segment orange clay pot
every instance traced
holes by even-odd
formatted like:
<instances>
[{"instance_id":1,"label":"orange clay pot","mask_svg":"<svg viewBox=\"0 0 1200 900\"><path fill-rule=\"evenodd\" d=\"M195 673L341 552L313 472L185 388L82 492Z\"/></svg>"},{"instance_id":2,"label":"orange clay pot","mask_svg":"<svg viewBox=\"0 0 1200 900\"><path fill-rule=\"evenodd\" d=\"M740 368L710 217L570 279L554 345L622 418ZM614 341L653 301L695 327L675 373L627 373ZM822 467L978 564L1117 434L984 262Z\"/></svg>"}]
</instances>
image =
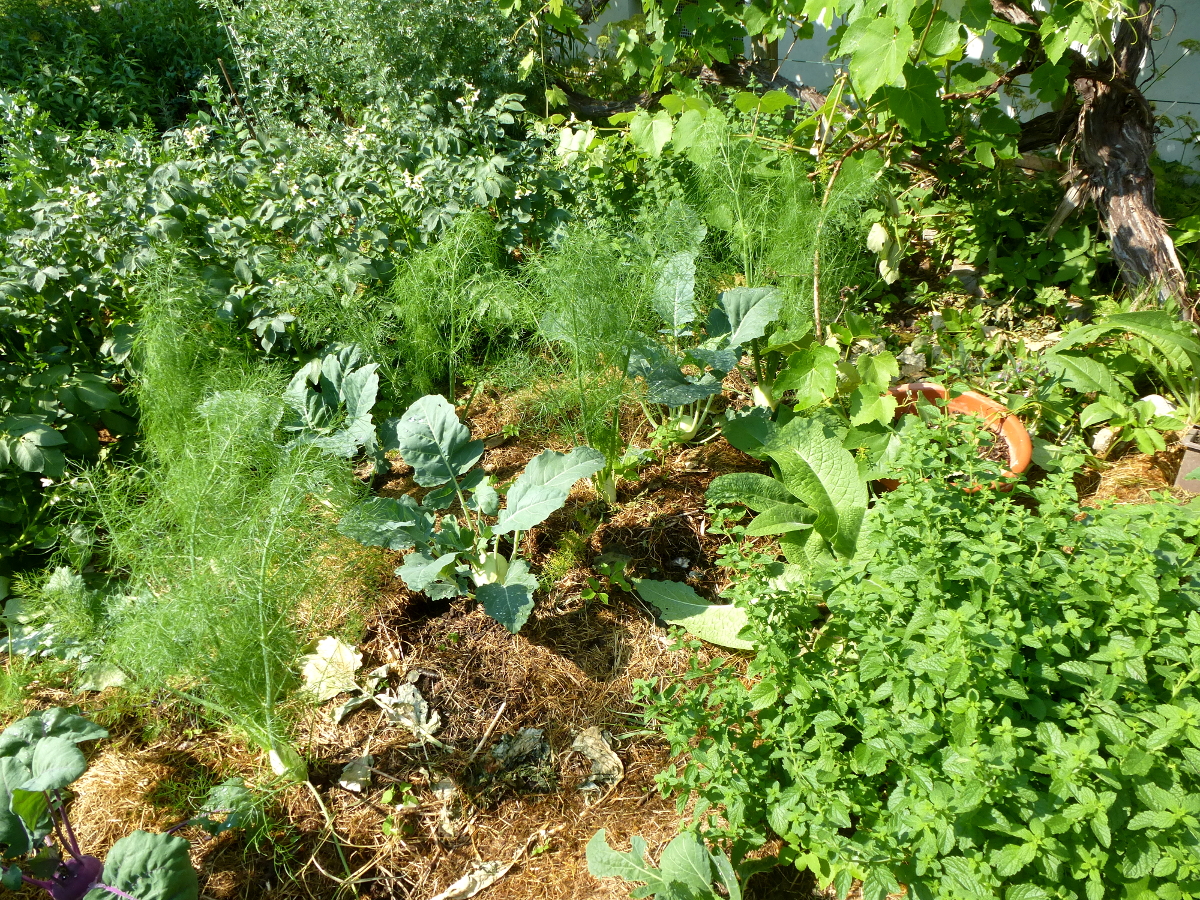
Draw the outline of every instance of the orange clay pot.
<instances>
[{"instance_id":1,"label":"orange clay pot","mask_svg":"<svg viewBox=\"0 0 1200 900\"><path fill-rule=\"evenodd\" d=\"M1008 448L1010 466L1002 475L1012 477L1026 470L1031 461L1032 447L1030 435L1021 421L1003 406L985 396L973 391L968 391L946 402L947 394L946 388L936 384L919 382L893 387L890 392L898 401L895 418L915 413L919 394L932 403L945 402L945 408L949 413L972 415L983 420L987 426L1004 438ZM892 490L900 483L893 479L880 479L879 485L886 490ZM963 488L968 492L978 491L982 487L977 484ZM1001 484L999 490L1009 490L1011 485Z\"/></svg>"}]
</instances>

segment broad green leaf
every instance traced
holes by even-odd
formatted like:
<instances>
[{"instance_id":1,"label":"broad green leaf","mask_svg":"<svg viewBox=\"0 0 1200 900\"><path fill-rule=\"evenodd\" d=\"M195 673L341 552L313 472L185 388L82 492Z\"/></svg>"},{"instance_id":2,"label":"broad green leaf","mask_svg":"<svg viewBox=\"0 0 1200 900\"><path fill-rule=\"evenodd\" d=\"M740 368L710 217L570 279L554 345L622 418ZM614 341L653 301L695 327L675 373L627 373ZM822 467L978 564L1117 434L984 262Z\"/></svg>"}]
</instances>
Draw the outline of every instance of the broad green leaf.
<instances>
[{"instance_id":1,"label":"broad green leaf","mask_svg":"<svg viewBox=\"0 0 1200 900\"><path fill-rule=\"evenodd\" d=\"M671 885L682 885L695 896L700 897L712 894L713 871L709 854L702 840L689 832L683 832L673 839L663 851L659 859L660 877Z\"/></svg>"},{"instance_id":2,"label":"broad green leaf","mask_svg":"<svg viewBox=\"0 0 1200 900\"><path fill-rule=\"evenodd\" d=\"M755 407L747 412L740 414L730 414L721 424L722 435L730 445L752 456L760 456L762 449L769 441L777 428L769 410L762 407Z\"/></svg>"},{"instance_id":3,"label":"broad green leaf","mask_svg":"<svg viewBox=\"0 0 1200 900\"><path fill-rule=\"evenodd\" d=\"M753 650L754 644L738 636L747 623L746 611L734 605L715 605L706 601L688 585L677 582L643 579L635 581L635 589L644 600L658 609L662 619L670 625L677 625L698 638L723 647L742 650Z\"/></svg>"},{"instance_id":4,"label":"broad green leaf","mask_svg":"<svg viewBox=\"0 0 1200 900\"><path fill-rule=\"evenodd\" d=\"M405 462L414 468L414 480L421 486L432 487L444 484L467 472L478 460L483 452L483 442L470 440L470 431L459 421L451 404L441 395L430 395L417 400L392 426L389 445L399 450Z\"/></svg>"},{"instance_id":5,"label":"broad green leaf","mask_svg":"<svg viewBox=\"0 0 1200 900\"><path fill-rule=\"evenodd\" d=\"M738 472L719 476L712 481L706 493L707 500L714 504L739 504L744 505L757 512L765 512L779 505L791 506L797 500L780 481L763 474L743 472Z\"/></svg>"},{"instance_id":6,"label":"broad green leaf","mask_svg":"<svg viewBox=\"0 0 1200 900\"><path fill-rule=\"evenodd\" d=\"M371 410L376 401L379 383L379 378L377 372L378 366L372 363L352 371L344 377L339 390L345 402L347 419L352 421L370 418Z\"/></svg>"},{"instance_id":7,"label":"broad green leaf","mask_svg":"<svg viewBox=\"0 0 1200 900\"><path fill-rule=\"evenodd\" d=\"M443 572L453 565L458 556L456 552L447 553L435 559L425 552L417 550L410 553L404 558L403 563L395 572L404 581L407 587L416 592L424 592L432 583L449 576Z\"/></svg>"},{"instance_id":8,"label":"broad green leaf","mask_svg":"<svg viewBox=\"0 0 1200 900\"><path fill-rule=\"evenodd\" d=\"M15 791L30 778L30 770L26 765L13 757L1 757L0 762L0 844L7 845L6 856L20 856L28 852L32 846L30 836L19 812L11 807ZM44 811L46 800L40 795L33 795L40 801Z\"/></svg>"},{"instance_id":9,"label":"broad green leaf","mask_svg":"<svg viewBox=\"0 0 1200 900\"><path fill-rule=\"evenodd\" d=\"M115 843L106 858L103 871L103 882L141 900L195 900L199 892L197 875L191 864L189 841L177 836L136 831ZM86 895L85 900L112 900L112 893L95 888Z\"/></svg>"},{"instance_id":10,"label":"broad green leaf","mask_svg":"<svg viewBox=\"0 0 1200 900\"><path fill-rule=\"evenodd\" d=\"M915 36L907 23L899 23L887 15L880 17L859 16L847 29L842 41L841 53L850 52L850 73L857 93L864 102L872 96L879 87L886 85L901 87L905 86L904 67Z\"/></svg>"},{"instance_id":11,"label":"broad green leaf","mask_svg":"<svg viewBox=\"0 0 1200 900\"><path fill-rule=\"evenodd\" d=\"M784 296L775 288L733 288L722 293L717 307L722 311L729 326L728 345L732 347L743 346L766 335L769 326L778 319Z\"/></svg>"},{"instance_id":12,"label":"broad green leaf","mask_svg":"<svg viewBox=\"0 0 1200 900\"><path fill-rule=\"evenodd\" d=\"M785 534L811 528L816 515L810 508L797 504L778 504L756 516L746 529L746 536L755 536Z\"/></svg>"},{"instance_id":13,"label":"broad green leaf","mask_svg":"<svg viewBox=\"0 0 1200 900\"><path fill-rule=\"evenodd\" d=\"M867 486L853 455L842 447L840 438L825 423L813 418L796 418L781 428L766 449L766 453L779 465L783 484L798 498L818 514L813 528L828 540L836 552L845 557L853 556L867 506Z\"/></svg>"},{"instance_id":14,"label":"broad green leaf","mask_svg":"<svg viewBox=\"0 0 1200 900\"><path fill-rule=\"evenodd\" d=\"M405 550L426 542L432 537L432 529L427 515L411 496L405 495L397 498L385 497L371 497L351 507L338 524L338 532L368 546L385 547L392 550Z\"/></svg>"},{"instance_id":15,"label":"broad green leaf","mask_svg":"<svg viewBox=\"0 0 1200 900\"><path fill-rule=\"evenodd\" d=\"M517 633L527 620L534 606L534 594L539 587L537 579L531 574L524 560L516 559L509 566L503 583L486 583L477 587L476 596L488 615L512 633Z\"/></svg>"},{"instance_id":16,"label":"broad green leaf","mask_svg":"<svg viewBox=\"0 0 1200 900\"><path fill-rule=\"evenodd\" d=\"M52 736L39 739L34 746L30 766L31 776L24 784L18 785L19 789L34 792L61 790L83 775L87 768L86 759L73 741L63 737Z\"/></svg>"},{"instance_id":17,"label":"broad green leaf","mask_svg":"<svg viewBox=\"0 0 1200 900\"><path fill-rule=\"evenodd\" d=\"M1066 385L1074 390L1086 393L1096 392L1119 396L1123 392L1104 363L1082 352L1066 350L1051 350L1043 353L1042 361L1050 372L1063 380Z\"/></svg>"},{"instance_id":18,"label":"broad green leaf","mask_svg":"<svg viewBox=\"0 0 1200 900\"><path fill-rule=\"evenodd\" d=\"M1082 410L1080 414L1080 426L1085 429L1106 421L1112 418L1116 411L1112 406L1102 402L1098 402L1089 405Z\"/></svg>"},{"instance_id":19,"label":"broad green leaf","mask_svg":"<svg viewBox=\"0 0 1200 900\"><path fill-rule=\"evenodd\" d=\"M595 878L619 877L628 881L643 882L649 885L658 885L660 881L657 870L646 861L647 844L640 836L633 836L631 840L632 850L624 854L615 850L608 845L605 830L601 829L595 834L586 847L586 855L589 873Z\"/></svg>"},{"instance_id":20,"label":"broad green leaf","mask_svg":"<svg viewBox=\"0 0 1200 900\"><path fill-rule=\"evenodd\" d=\"M653 117L646 110L638 110L630 124L630 139L637 149L648 155L656 158L660 156L664 147L670 140L673 128L672 120L667 110L659 110Z\"/></svg>"},{"instance_id":21,"label":"broad green leaf","mask_svg":"<svg viewBox=\"0 0 1200 900\"><path fill-rule=\"evenodd\" d=\"M862 384L880 390L885 390L894 378L899 376L899 366L895 357L889 351L883 351L877 354L863 353L858 356L855 362L855 367L860 377Z\"/></svg>"},{"instance_id":22,"label":"broad green leaf","mask_svg":"<svg viewBox=\"0 0 1200 900\"><path fill-rule=\"evenodd\" d=\"M28 766L32 764L33 746L40 739L46 737L62 737L75 743L109 737L106 730L82 717L58 708L53 708L17 721L0 733L0 757L15 756ZM69 576L69 570L60 570Z\"/></svg>"},{"instance_id":23,"label":"broad green leaf","mask_svg":"<svg viewBox=\"0 0 1200 900\"><path fill-rule=\"evenodd\" d=\"M664 265L655 284L652 300L654 309L674 333L679 333L687 323L692 322L696 318L695 301L695 268L696 252L686 251L671 256Z\"/></svg>"},{"instance_id":24,"label":"broad green leaf","mask_svg":"<svg viewBox=\"0 0 1200 900\"><path fill-rule=\"evenodd\" d=\"M795 391L795 406L799 411L817 405L835 394L837 389L837 363L840 355L836 349L822 345L797 352L790 355L787 362L774 383L773 393L777 396L788 390Z\"/></svg>"},{"instance_id":25,"label":"broad green leaf","mask_svg":"<svg viewBox=\"0 0 1200 900\"><path fill-rule=\"evenodd\" d=\"M880 94L899 123L918 139L941 134L946 131L946 120L939 93L941 85L936 75L929 66L914 66L907 63L904 68L906 87L885 85ZM961 26L947 21L947 25L956 30Z\"/></svg>"},{"instance_id":26,"label":"broad green leaf","mask_svg":"<svg viewBox=\"0 0 1200 900\"><path fill-rule=\"evenodd\" d=\"M709 375L693 381L678 369L673 367L665 367L652 370L646 378L648 390L648 398L650 402L676 408L720 394L722 390L722 382Z\"/></svg>"},{"instance_id":27,"label":"broad green leaf","mask_svg":"<svg viewBox=\"0 0 1200 900\"><path fill-rule=\"evenodd\" d=\"M566 454L547 449L531 461L508 492L506 505L499 518L495 531L498 535L518 530L524 531L539 524L564 504L574 484L583 478L589 477L604 467L605 461L604 455L589 447L576 447Z\"/></svg>"},{"instance_id":28,"label":"broad green leaf","mask_svg":"<svg viewBox=\"0 0 1200 900\"><path fill-rule=\"evenodd\" d=\"M925 56L935 58L950 55L963 43L964 35L961 24L953 19L944 11L945 5L934 14L924 41L923 52Z\"/></svg>"},{"instance_id":29,"label":"broad green leaf","mask_svg":"<svg viewBox=\"0 0 1200 900\"><path fill-rule=\"evenodd\" d=\"M886 424L892 421L898 404L896 399L889 391L882 391L877 387L862 385L851 394L850 419L852 425L857 426L872 422Z\"/></svg>"},{"instance_id":30,"label":"broad green leaf","mask_svg":"<svg viewBox=\"0 0 1200 900\"><path fill-rule=\"evenodd\" d=\"M1180 370L1191 371L1191 357L1200 354L1200 342L1166 312L1155 310L1138 312L1120 313L1104 317L1101 321L1078 328L1068 333L1056 347L1058 351L1084 343L1090 343L1113 332L1124 331L1141 337L1162 353L1173 366Z\"/></svg>"}]
</instances>

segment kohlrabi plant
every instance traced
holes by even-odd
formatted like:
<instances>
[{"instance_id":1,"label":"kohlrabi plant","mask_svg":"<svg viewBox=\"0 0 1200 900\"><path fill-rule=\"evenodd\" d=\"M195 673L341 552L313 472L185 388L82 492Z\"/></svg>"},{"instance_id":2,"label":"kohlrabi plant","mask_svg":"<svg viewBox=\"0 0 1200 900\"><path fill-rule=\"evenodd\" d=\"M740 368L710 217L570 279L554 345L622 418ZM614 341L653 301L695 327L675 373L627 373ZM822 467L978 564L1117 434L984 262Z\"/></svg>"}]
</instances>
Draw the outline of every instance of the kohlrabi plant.
<instances>
[{"instance_id":1,"label":"kohlrabi plant","mask_svg":"<svg viewBox=\"0 0 1200 900\"><path fill-rule=\"evenodd\" d=\"M283 396L288 412L283 422L284 430L295 435L292 445L312 445L337 456L350 457L364 448L370 454L377 450L376 435L371 413L378 393L379 381L376 363L365 363L358 347L349 345L310 362L296 373Z\"/></svg>"},{"instance_id":2,"label":"kohlrabi plant","mask_svg":"<svg viewBox=\"0 0 1200 900\"><path fill-rule=\"evenodd\" d=\"M489 475L475 466L485 449L481 441L471 440L469 430L459 421L451 404L438 394L419 399L400 418L388 423L385 432L388 449L398 449L405 462L413 467L416 484L431 489L420 502L408 494L399 498L370 498L352 509L339 526L342 533L369 545L410 551L396 572L410 589L439 600L473 593L488 614L514 633L522 627L533 608L538 582L518 553L521 533L534 527L563 506L574 483L601 470L605 461L602 453L587 447L576 447L566 454L548 450L533 459L508 490L505 506ZM504 540L510 545L507 554L501 553Z\"/></svg>"},{"instance_id":3,"label":"kohlrabi plant","mask_svg":"<svg viewBox=\"0 0 1200 900\"><path fill-rule=\"evenodd\" d=\"M698 439L705 428L716 397L722 393L723 378L738 367L744 355L749 352L756 370L761 372L765 339L770 325L777 319L784 299L775 288L736 288L723 292L707 318L702 338L692 327L698 316L694 286L695 254L681 253L669 260L656 286L654 307L668 326L661 332L666 341L646 338L633 348L628 361L627 375L645 380L647 392L643 409L648 420L667 439L685 443ZM685 367L695 370L692 375L684 371ZM658 415L649 406L661 408Z\"/></svg>"},{"instance_id":4,"label":"kohlrabi plant","mask_svg":"<svg viewBox=\"0 0 1200 900\"><path fill-rule=\"evenodd\" d=\"M198 897L198 879L189 859L189 842L181 837L137 831L117 841L103 860L83 854L66 812L66 790L86 771L87 763L78 744L108 736L105 730L81 717L56 708L17 721L0 734L0 842L3 846L0 885L13 891L28 885L44 890L53 900L102 900L105 896L132 900L187 900Z\"/></svg>"},{"instance_id":5,"label":"kohlrabi plant","mask_svg":"<svg viewBox=\"0 0 1200 900\"><path fill-rule=\"evenodd\" d=\"M598 878L617 877L644 884L630 891L631 898L655 898L659 900L718 900L727 896L731 900L741 900L742 894L737 875L728 857L722 851L709 849L701 838L690 832L683 832L672 840L662 852L657 866L648 861L646 840L636 835L631 838L631 851L624 853L612 849L608 843L605 830L601 828L588 843L586 853L589 873ZM718 892L713 883L722 885L724 892Z\"/></svg>"}]
</instances>

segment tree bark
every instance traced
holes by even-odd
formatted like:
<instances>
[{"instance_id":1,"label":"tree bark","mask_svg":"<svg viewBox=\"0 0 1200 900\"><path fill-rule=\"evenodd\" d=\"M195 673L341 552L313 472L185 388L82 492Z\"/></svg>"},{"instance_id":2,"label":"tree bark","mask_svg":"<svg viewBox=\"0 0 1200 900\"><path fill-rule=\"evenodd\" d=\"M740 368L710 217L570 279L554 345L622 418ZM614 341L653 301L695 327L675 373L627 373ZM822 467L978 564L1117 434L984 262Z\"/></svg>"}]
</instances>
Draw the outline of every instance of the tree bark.
<instances>
[{"instance_id":1,"label":"tree bark","mask_svg":"<svg viewBox=\"0 0 1200 900\"><path fill-rule=\"evenodd\" d=\"M1136 84L1143 57L1149 46L1154 9L1153 0L1141 0L1137 17L1126 18L1118 29L1113 56L1098 69L1073 78L1073 86L1081 104L1072 164L1066 177L1070 185L1078 185L1097 207L1125 281L1133 287L1149 287L1162 301L1172 297L1179 301L1189 319L1192 312L1185 275L1163 221L1156 208L1154 176L1150 168L1155 126L1152 110Z\"/></svg>"}]
</instances>

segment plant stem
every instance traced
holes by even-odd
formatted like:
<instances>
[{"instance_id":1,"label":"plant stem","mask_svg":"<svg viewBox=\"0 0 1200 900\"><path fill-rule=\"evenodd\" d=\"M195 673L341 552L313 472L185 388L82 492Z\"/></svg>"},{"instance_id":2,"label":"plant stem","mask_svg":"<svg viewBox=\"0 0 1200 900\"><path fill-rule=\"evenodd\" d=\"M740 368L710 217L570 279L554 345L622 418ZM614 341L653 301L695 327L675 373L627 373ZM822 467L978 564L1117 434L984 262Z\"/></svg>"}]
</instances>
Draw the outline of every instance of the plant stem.
<instances>
[{"instance_id":1,"label":"plant stem","mask_svg":"<svg viewBox=\"0 0 1200 900\"><path fill-rule=\"evenodd\" d=\"M58 804L58 810L70 842L70 848L73 856L78 860L81 856L79 845L68 818L65 812L64 803L60 789L55 789L54 794Z\"/></svg>"}]
</instances>

